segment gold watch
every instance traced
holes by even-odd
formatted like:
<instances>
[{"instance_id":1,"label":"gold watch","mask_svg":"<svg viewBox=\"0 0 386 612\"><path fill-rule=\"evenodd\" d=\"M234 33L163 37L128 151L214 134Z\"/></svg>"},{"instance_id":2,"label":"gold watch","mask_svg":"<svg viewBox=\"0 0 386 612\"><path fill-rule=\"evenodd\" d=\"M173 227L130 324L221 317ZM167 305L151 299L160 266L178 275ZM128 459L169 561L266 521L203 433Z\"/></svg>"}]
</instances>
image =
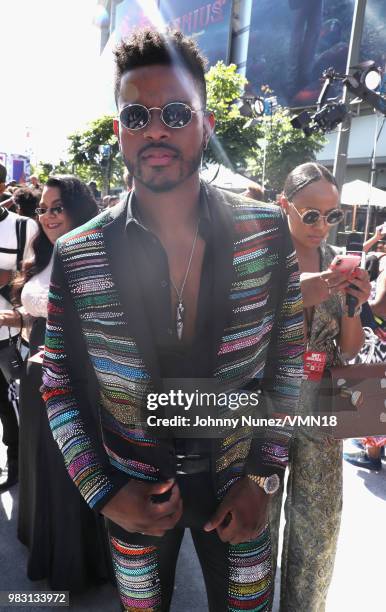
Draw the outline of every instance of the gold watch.
<instances>
[{"instance_id":1,"label":"gold watch","mask_svg":"<svg viewBox=\"0 0 386 612\"><path fill-rule=\"evenodd\" d=\"M278 474L273 474L269 476L260 476L251 474L247 474L248 477L260 487L261 487L267 495L272 495L278 491L280 484L280 480Z\"/></svg>"}]
</instances>

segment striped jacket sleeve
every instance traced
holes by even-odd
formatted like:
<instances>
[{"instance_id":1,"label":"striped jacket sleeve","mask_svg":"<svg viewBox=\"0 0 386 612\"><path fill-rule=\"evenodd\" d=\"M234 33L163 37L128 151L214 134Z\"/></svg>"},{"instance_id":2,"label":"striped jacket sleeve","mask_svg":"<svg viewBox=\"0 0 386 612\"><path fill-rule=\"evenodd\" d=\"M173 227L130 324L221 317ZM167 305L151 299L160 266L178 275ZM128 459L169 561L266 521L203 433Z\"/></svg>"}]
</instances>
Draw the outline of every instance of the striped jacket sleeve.
<instances>
[{"instance_id":1,"label":"striped jacket sleeve","mask_svg":"<svg viewBox=\"0 0 386 612\"><path fill-rule=\"evenodd\" d=\"M127 477L122 477L110 464L102 444L98 422L98 407L90 400L93 381L91 377L92 370L89 360L79 320L74 306L60 258L60 253L58 247L55 253L49 296L44 358L42 395L46 404L51 430L62 454L69 474L88 504L96 510L100 510L117 492L127 481Z\"/></svg>"},{"instance_id":2,"label":"striped jacket sleeve","mask_svg":"<svg viewBox=\"0 0 386 612\"><path fill-rule=\"evenodd\" d=\"M265 436L254 438L247 464L247 472L262 475L276 473L281 477L288 462L288 451L291 434L291 427L286 421L286 417L296 414L303 372L304 334L303 327L303 306L300 285L300 277L297 259L286 219L281 216L282 232L283 236L279 270L272 283L276 288L276 320L272 330L262 386L265 409L268 417L280 418L283 426L271 427L265 431Z\"/></svg>"}]
</instances>

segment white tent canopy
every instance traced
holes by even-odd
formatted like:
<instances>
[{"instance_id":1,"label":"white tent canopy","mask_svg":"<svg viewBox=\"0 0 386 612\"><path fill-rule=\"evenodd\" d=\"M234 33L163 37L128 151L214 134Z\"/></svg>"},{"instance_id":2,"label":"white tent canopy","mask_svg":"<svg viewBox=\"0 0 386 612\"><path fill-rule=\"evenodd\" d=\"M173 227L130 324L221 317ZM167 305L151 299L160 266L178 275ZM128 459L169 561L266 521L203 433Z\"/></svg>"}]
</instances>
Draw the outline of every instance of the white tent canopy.
<instances>
[{"instance_id":1,"label":"white tent canopy","mask_svg":"<svg viewBox=\"0 0 386 612\"><path fill-rule=\"evenodd\" d=\"M370 184L360 180L354 180L343 185L341 197L341 203L353 206L360 205L366 205L368 204L372 206L386 207L386 192L380 189L370 186Z\"/></svg>"},{"instance_id":2,"label":"white tent canopy","mask_svg":"<svg viewBox=\"0 0 386 612\"><path fill-rule=\"evenodd\" d=\"M212 184L212 185L226 189L231 189L239 191L245 190L248 186L253 181L241 175L236 173L222 165L218 166L217 164L212 164L207 168L203 169L200 174L202 178Z\"/></svg>"}]
</instances>

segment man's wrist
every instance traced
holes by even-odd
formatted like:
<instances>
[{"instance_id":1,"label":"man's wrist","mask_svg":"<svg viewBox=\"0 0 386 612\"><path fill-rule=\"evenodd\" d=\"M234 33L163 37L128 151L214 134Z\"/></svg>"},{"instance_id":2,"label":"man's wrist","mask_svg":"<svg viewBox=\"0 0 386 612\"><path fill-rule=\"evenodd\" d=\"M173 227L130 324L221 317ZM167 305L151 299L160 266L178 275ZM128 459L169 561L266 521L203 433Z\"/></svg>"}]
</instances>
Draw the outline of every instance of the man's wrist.
<instances>
[{"instance_id":1,"label":"man's wrist","mask_svg":"<svg viewBox=\"0 0 386 612\"><path fill-rule=\"evenodd\" d=\"M268 476L263 476L252 474L247 474L247 477L253 482L259 486L268 495L272 495L277 492L280 486L280 477L276 474L272 474Z\"/></svg>"}]
</instances>

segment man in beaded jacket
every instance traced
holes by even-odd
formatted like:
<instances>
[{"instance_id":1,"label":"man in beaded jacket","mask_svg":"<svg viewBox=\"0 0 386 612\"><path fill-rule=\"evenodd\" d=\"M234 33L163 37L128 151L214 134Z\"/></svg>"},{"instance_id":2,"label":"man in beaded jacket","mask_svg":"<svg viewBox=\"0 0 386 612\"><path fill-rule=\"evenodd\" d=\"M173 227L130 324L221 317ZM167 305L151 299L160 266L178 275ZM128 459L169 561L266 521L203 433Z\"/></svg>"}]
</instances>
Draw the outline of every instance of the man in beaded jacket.
<instances>
[{"instance_id":1,"label":"man in beaded jacket","mask_svg":"<svg viewBox=\"0 0 386 612\"><path fill-rule=\"evenodd\" d=\"M178 33L162 35L152 30L141 30L118 46L116 94L120 116L114 125L127 168L133 178L133 189L125 200L60 239L56 245L49 301L42 391L53 432L70 475L89 505L107 517L118 586L124 609L167 610L170 603L175 564L184 526L192 527L204 573L211 583L208 542L217 578L208 589L209 610L239 609L245 597L269 611L272 597L268 519L269 479L282 477L288 458L289 428L269 428L257 437L252 427L239 427L212 440L182 440L171 431L161 436L146 424L148 393L162 393L165 379L212 379L228 392L258 389L263 397L257 414L293 414L296 410L302 371L303 326L299 271L287 225L278 206L257 203L207 185L199 180L200 159L214 128L214 115L205 111L205 83L202 59L193 42ZM95 374L99 385L100 405L90 406L86 389ZM138 585L134 560L142 562L149 580ZM238 416L250 413L250 405L239 409ZM249 558L248 578L245 574L245 554ZM166 541L173 551L164 557Z\"/></svg>"}]
</instances>

